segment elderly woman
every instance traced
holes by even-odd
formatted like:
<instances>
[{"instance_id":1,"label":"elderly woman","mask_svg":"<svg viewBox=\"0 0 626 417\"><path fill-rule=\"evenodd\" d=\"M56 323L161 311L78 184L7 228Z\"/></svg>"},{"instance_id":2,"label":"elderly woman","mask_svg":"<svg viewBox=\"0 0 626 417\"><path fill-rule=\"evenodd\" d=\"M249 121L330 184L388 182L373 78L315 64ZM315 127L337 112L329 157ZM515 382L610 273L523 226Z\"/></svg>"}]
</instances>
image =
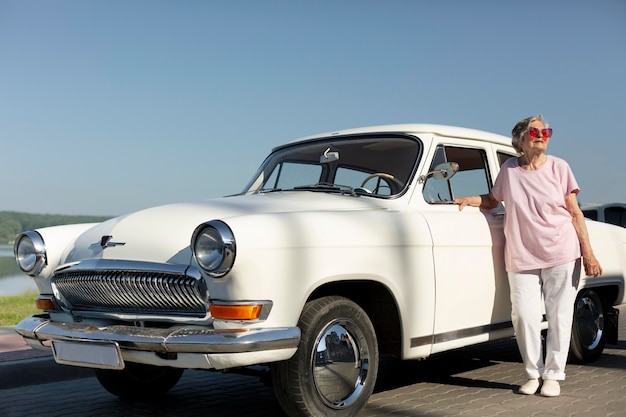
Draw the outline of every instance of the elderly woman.
<instances>
[{"instance_id":1,"label":"elderly woman","mask_svg":"<svg viewBox=\"0 0 626 417\"><path fill-rule=\"evenodd\" d=\"M551 397L560 395L560 381L565 379L565 369L569 348L574 305L580 274L580 261L581 255L586 274L596 276L602 273L602 269L592 250L583 216L577 201L579 187L567 162L562 159L546 154L547 146L553 132L541 115L522 119L512 130L512 144L521 156L508 159L502 166L491 192L487 195L462 197L455 200L461 210L468 205L489 209L495 208L500 201L504 202L506 212L504 229L506 241L505 250L505 262L509 280L514 330L528 380L518 389L520 394L535 395L541 384L541 395ZM545 361L543 357L541 332L542 310L542 295L545 304L548 329Z\"/></svg>"}]
</instances>

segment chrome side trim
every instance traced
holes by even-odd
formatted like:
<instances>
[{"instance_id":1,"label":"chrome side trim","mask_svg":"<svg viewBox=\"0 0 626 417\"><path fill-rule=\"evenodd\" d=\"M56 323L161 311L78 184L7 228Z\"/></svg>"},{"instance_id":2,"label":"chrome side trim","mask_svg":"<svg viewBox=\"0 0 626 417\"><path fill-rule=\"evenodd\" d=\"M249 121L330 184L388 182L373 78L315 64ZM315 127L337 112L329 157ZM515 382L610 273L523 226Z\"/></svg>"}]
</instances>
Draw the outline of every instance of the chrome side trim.
<instances>
[{"instance_id":1,"label":"chrome side trim","mask_svg":"<svg viewBox=\"0 0 626 417\"><path fill-rule=\"evenodd\" d=\"M412 338L410 342L410 346L411 348L440 343L456 340L502 330L514 328L511 321L504 322L470 328L462 329L438 334Z\"/></svg>"}]
</instances>

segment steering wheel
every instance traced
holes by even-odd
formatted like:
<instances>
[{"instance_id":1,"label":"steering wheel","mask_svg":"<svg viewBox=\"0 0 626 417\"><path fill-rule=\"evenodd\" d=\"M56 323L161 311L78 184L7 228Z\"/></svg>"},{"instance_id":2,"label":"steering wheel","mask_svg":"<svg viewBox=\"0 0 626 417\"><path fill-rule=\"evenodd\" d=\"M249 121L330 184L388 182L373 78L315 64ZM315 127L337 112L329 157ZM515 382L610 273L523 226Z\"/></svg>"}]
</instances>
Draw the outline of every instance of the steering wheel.
<instances>
[{"instance_id":1,"label":"steering wheel","mask_svg":"<svg viewBox=\"0 0 626 417\"><path fill-rule=\"evenodd\" d=\"M397 179L392 175L387 173L373 173L365 178L362 182L360 186L360 188L365 189L363 190L370 191L365 188L364 187L367 182L373 178L377 177L392 181L397 184L401 189L403 186L402 182Z\"/></svg>"}]
</instances>

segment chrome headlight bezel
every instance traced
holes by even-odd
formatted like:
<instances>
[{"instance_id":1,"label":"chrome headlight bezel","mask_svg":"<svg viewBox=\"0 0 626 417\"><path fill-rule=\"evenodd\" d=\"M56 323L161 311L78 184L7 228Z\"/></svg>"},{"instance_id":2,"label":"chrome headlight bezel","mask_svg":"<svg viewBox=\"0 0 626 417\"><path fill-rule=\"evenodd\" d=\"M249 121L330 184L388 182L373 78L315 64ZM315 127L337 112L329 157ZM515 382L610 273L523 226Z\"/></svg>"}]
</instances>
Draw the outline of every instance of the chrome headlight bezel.
<instances>
[{"instance_id":1,"label":"chrome headlight bezel","mask_svg":"<svg viewBox=\"0 0 626 417\"><path fill-rule=\"evenodd\" d=\"M234 235L226 223L220 220L213 220L202 224L196 228L192 236L191 243L191 247L193 255L196 261L206 274L214 278L219 278L225 276L232 268L234 264L236 253L236 245Z\"/></svg>"},{"instance_id":2,"label":"chrome headlight bezel","mask_svg":"<svg viewBox=\"0 0 626 417\"><path fill-rule=\"evenodd\" d=\"M47 264L47 256L43 239L40 234L35 231L27 231L19 235L16 239L14 245L14 254L18 267L25 273L33 277L38 276Z\"/></svg>"}]
</instances>

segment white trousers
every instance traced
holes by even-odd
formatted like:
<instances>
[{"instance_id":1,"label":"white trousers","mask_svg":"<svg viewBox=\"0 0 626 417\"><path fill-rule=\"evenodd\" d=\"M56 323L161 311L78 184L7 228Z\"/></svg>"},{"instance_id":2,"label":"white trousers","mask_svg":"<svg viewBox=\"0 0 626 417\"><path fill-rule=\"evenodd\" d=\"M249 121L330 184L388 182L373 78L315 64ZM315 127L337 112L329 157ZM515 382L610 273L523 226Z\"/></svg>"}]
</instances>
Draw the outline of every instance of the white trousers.
<instances>
[{"instance_id":1,"label":"white trousers","mask_svg":"<svg viewBox=\"0 0 626 417\"><path fill-rule=\"evenodd\" d=\"M519 272L508 272L512 309L512 320L519 350L522 357L527 378L532 379L539 378L557 380L565 380L565 368L568 356L575 301L580 277L581 263L579 259L569 263L549 268ZM543 355L541 329L542 317L542 298L545 304L545 310L548 327L546 346L545 363Z\"/></svg>"}]
</instances>

